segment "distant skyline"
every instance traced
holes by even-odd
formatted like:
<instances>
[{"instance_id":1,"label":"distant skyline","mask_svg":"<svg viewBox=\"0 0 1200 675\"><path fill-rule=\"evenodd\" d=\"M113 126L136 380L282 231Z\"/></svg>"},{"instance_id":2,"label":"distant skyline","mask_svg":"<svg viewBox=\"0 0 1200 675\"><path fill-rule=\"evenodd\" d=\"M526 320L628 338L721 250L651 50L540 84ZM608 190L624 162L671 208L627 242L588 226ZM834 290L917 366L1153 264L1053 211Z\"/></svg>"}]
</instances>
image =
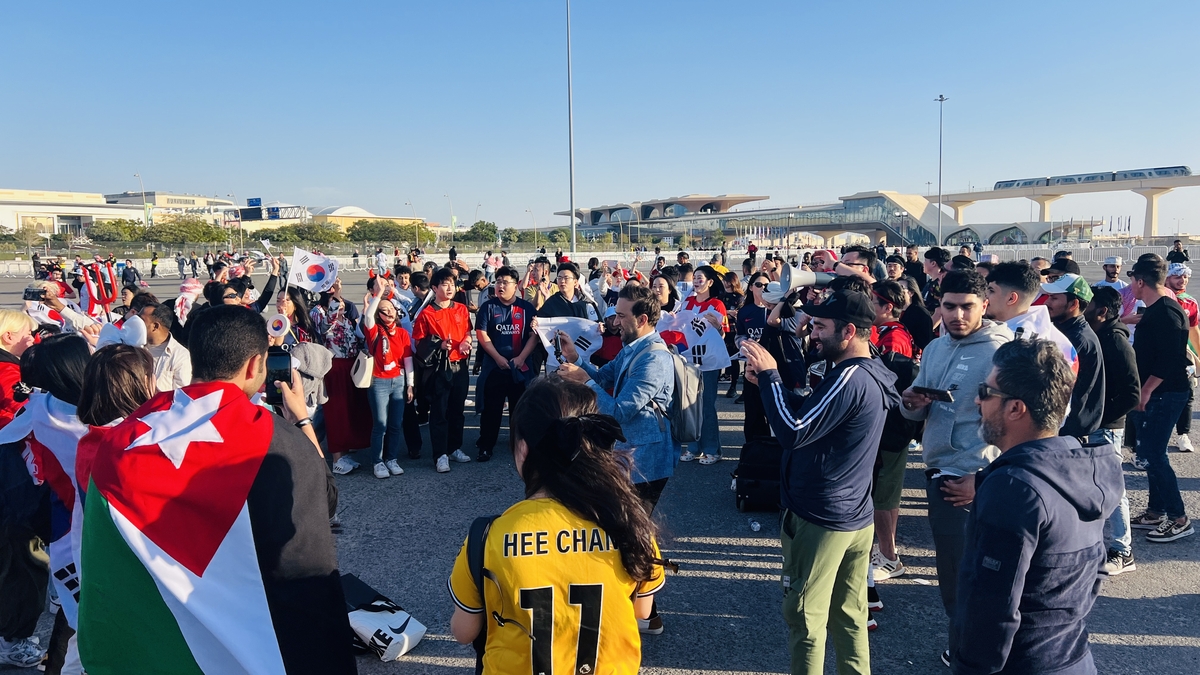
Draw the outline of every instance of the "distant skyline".
<instances>
[{"instance_id":1,"label":"distant skyline","mask_svg":"<svg viewBox=\"0 0 1200 675\"><path fill-rule=\"evenodd\" d=\"M768 205L812 204L871 189L937 194L937 95L945 94L944 192L984 189L1003 179L1186 164L1200 173L1200 89L1191 49L1200 20L1200 3L1173 3L1148 9L1121 2L920 3L650 2L576 0L572 5L577 207L701 193L768 194ZM545 226L567 226L568 197L564 5L563 1L398 3L232 2L217 0L199 5L140 2L10 3L1 9L0 86L9 95L0 115L0 187L112 193L139 189L134 173L141 173L147 190L250 197L314 206L355 205L384 216L412 215L449 224L449 194L461 227L476 216L511 227ZM1053 205L1054 219L1128 217L1140 232L1145 200L1126 192L1064 198ZM1160 233L1200 231L1200 188L1176 190L1160 199ZM967 223L1025 221L1038 216L1027 199L976 204L965 211Z\"/></svg>"}]
</instances>

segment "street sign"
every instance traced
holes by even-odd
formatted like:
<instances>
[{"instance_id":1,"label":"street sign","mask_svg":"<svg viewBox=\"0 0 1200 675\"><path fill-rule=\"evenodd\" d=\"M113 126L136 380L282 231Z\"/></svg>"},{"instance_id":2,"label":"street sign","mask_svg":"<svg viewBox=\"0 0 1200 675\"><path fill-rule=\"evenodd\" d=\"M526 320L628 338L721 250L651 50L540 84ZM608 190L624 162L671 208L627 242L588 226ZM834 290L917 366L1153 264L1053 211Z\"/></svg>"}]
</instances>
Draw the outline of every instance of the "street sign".
<instances>
[{"instance_id":1,"label":"street sign","mask_svg":"<svg viewBox=\"0 0 1200 675\"><path fill-rule=\"evenodd\" d=\"M268 207L266 210L267 215L267 219L271 220L280 219L280 207Z\"/></svg>"},{"instance_id":2,"label":"street sign","mask_svg":"<svg viewBox=\"0 0 1200 675\"><path fill-rule=\"evenodd\" d=\"M247 198L247 207L262 207L262 198Z\"/></svg>"}]
</instances>

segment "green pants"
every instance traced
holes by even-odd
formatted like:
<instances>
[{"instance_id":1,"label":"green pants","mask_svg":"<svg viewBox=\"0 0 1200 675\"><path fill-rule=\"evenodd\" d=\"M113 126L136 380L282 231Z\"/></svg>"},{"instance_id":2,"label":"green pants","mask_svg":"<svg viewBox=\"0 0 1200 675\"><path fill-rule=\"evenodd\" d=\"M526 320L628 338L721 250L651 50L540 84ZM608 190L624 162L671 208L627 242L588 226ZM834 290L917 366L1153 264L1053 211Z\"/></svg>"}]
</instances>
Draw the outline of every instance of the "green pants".
<instances>
[{"instance_id":1,"label":"green pants","mask_svg":"<svg viewBox=\"0 0 1200 675\"><path fill-rule=\"evenodd\" d=\"M847 532L830 530L807 521L785 510L781 531L783 554L782 582L784 593L782 612L789 629L789 644L793 675L821 675L823 671L827 630L833 636L838 674L870 674L870 664L867 622L867 581L874 526L870 525L860 530Z\"/></svg>"}]
</instances>

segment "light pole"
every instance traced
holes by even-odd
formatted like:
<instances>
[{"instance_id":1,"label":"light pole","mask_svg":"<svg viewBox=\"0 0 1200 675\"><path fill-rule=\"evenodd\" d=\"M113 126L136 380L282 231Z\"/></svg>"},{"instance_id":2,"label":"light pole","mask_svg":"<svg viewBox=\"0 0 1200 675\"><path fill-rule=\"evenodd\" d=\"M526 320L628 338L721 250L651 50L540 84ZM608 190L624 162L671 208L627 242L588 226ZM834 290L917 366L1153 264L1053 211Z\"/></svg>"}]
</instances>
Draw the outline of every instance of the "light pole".
<instances>
[{"instance_id":1,"label":"light pole","mask_svg":"<svg viewBox=\"0 0 1200 675\"><path fill-rule=\"evenodd\" d=\"M146 200L146 196L144 188L144 184L139 171L133 175L138 178L141 192L141 197L143 205L143 210L146 227L150 225L150 218L148 206Z\"/></svg>"},{"instance_id":2,"label":"light pole","mask_svg":"<svg viewBox=\"0 0 1200 675\"><path fill-rule=\"evenodd\" d=\"M238 218L239 238L240 248L244 243L244 238L242 232L242 221L240 215L240 209L238 209ZM232 193L227 193L227 195L233 202L236 209L237 206L236 195ZM230 233L229 247L232 249L232 233Z\"/></svg>"},{"instance_id":3,"label":"light pole","mask_svg":"<svg viewBox=\"0 0 1200 675\"><path fill-rule=\"evenodd\" d=\"M534 246L535 252L537 247L537 234L536 219L531 209L526 208L525 211L531 215L531 220L533 228L534 238Z\"/></svg>"},{"instance_id":4,"label":"light pole","mask_svg":"<svg viewBox=\"0 0 1200 675\"><path fill-rule=\"evenodd\" d=\"M942 231L941 227L942 213L942 139L943 117L944 102L949 99L940 93L938 98L933 100L939 103L939 146L938 169L938 184L939 188L938 197L937 219L938 241L937 246L942 246Z\"/></svg>"},{"instance_id":5,"label":"light pole","mask_svg":"<svg viewBox=\"0 0 1200 675\"><path fill-rule=\"evenodd\" d=\"M567 48L567 72L568 106L569 152L570 209L571 235L571 244L570 249L573 256L576 252L576 222L575 199L574 171L573 136L573 108L571 54L570 25L570 1L566 0L566 26Z\"/></svg>"},{"instance_id":6,"label":"light pole","mask_svg":"<svg viewBox=\"0 0 1200 675\"><path fill-rule=\"evenodd\" d=\"M412 209L414 221L414 236L415 246L418 250L420 248L419 237L419 228L420 224L415 209L415 207L411 201L406 201L404 205L408 205Z\"/></svg>"},{"instance_id":7,"label":"light pole","mask_svg":"<svg viewBox=\"0 0 1200 675\"><path fill-rule=\"evenodd\" d=\"M455 218L454 214L452 201L449 195L445 193L444 197L448 199L451 217L451 226L450 241L453 246L454 236Z\"/></svg>"}]
</instances>

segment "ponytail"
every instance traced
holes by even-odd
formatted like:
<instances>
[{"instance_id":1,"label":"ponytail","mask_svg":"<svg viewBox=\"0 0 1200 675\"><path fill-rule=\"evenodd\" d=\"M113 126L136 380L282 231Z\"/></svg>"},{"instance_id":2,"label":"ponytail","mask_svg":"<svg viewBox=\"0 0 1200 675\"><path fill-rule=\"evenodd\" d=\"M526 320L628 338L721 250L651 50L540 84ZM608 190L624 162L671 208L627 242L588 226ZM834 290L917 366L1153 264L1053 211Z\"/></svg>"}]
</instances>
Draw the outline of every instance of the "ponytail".
<instances>
[{"instance_id":1,"label":"ponytail","mask_svg":"<svg viewBox=\"0 0 1200 675\"><path fill-rule=\"evenodd\" d=\"M656 560L653 541L654 526L641 499L633 488L628 456L613 450L614 442L626 440L615 418L598 413L594 392L586 386L553 376L536 379L518 402L512 421L512 442L525 441L528 451L522 471L527 498L543 490L579 517L595 522L612 539L620 553L623 566L634 581L650 580Z\"/></svg>"}]
</instances>

